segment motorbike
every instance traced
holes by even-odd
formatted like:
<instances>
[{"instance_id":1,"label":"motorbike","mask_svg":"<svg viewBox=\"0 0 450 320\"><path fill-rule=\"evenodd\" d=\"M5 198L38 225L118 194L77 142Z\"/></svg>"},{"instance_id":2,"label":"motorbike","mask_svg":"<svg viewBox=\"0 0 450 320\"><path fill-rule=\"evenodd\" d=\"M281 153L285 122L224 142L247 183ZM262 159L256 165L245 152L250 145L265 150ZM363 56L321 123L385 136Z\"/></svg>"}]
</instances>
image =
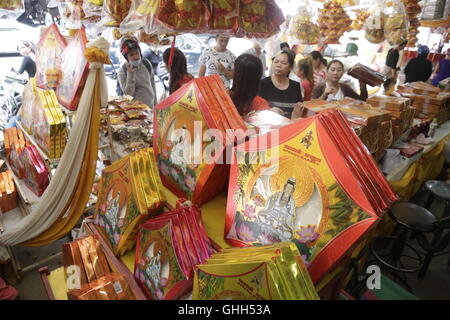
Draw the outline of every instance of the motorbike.
<instances>
[{"instance_id":1,"label":"motorbike","mask_svg":"<svg viewBox=\"0 0 450 320\"><path fill-rule=\"evenodd\" d=\"M17 21L28 25L34 27L34 26L45 25L46 7L46 1L42 0L25 0L24 3L25 11L22 15L17 18Z\"/></svg>"},{"instance_id":2,"label":"motorbike","mask_svg":"<svg viewBox=\"0 0 450 320\"><path fill-rule=\"evenodd\" d=\"M23 90L25 85L28 81L24 79L17 76L12 76L8 75L3 78L0 84L0 131L2 132L7 127L8 123L12 117L16 116L21 106L22 102L22 96Z\"/></svg>"}]
</instances>

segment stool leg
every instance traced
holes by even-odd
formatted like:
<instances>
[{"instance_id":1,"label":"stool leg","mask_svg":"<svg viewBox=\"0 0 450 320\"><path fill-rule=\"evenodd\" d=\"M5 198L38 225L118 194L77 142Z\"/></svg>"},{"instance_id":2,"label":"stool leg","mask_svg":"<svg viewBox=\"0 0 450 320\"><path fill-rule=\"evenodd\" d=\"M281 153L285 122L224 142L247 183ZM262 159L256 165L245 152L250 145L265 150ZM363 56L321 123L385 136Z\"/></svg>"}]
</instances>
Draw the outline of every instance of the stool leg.
<instances>
[{"instance_id":1,"label":"stool leg","mask_svg":"<svg viewBox=\"0 0 450 320\"><path fill-rule=\"evenodd\" d=\"M419 271L418 278L422 280L423 280L433 257L434 257L434 250L430 250L430 251L426 253L421 269ZM440 241L443 230L440 227L439 229L435 231L431 244L431 248L432 247L436 246L439 241Z\"/></svg>"},{"instance_id":2,"label":"stool leg","mask_svg":"<svg viewBox=\"0 0 450 320\"><path fill-rule=\"evenodd\" d=\"M424 207L428 210L430 211L432 205L434 201L434 195L429 192L428 193L428 198Z\"/></svg>"}]
</instances>

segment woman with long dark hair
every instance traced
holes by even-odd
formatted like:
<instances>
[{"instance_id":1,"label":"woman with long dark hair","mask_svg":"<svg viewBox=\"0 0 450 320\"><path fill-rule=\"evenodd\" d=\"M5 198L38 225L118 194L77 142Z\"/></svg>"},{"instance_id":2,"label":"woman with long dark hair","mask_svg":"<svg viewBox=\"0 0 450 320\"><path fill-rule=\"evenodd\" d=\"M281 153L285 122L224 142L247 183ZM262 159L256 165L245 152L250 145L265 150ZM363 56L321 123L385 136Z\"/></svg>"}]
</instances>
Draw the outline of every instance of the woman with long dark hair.
<instances>
[{"instance_id":1,"label":"woman with long dark hair","mask_svg":"<svg viewBox=\"0 0 450 320\"><path fill-rule=\"evenodd\" d=\"M301 84L303 89L303 93L304 101L308 101L311 100L312 90L314 87L314 79L313 70L312 59L308 58L307 58L300 60L298 63L297 75L301 80Z\"/></svg>"},{"instance_id":2,"label":"woman with long dark hair","mask_svg":"<svg viewBox=\"0 0 450 320\"><path fill-rule=\"evenodd\" d=\"M163 56L163 60L166 66L166 69L170 72L169 89L169 94L171 94L175 91L194 78L192 75L187 72L187 65L186 58L181 50L174 48L174 52L173 56L172 65L169 65L169 61L171 48L169 48L164 51Z\"/></svg>"},{"instance_id":3,"label":"woman with long dark hair","mask_svg":"<svg viewBox=\"0 0 450 320\"><path fill-rule=\"evenodd\" d=\"M340 81L345 71L344 65L341 61L337 60L332 60L327 67L327 80L324 82L315 85L312 94L312 99L317 99L329 101L338 101L348 97L359 100L367 100L368 95L367 86L365 82L359 80L360 86L360 94L356 93L350 86Z\"/></svg>"},{"instance_id":4,"label":"woman with long dark hair","mask_svg":"<svg viewBox=\"0 0 450 320\"><path fill-rule=\"evenodd\" d=\"M314 81L316 85L321 83L325 81L327 77L327 61L322 55L319 51L313 51L309 54L313 61L313 67Z\"/></svg>"},{"instance_id":5,"label":"woman with long dark hair","mask_svg":"<svg viewBox=\"0 0 450 320\"><path fill-rule=\"evenodd\" d=\"M263 73L263 67L259 58L251 54L241 54L236 60L234 66L234 74L232 87L230 91L230 95L240 115L243 116L247 115L250 111L264 110L269 109L268 102L257 95L260 87L261 78Z\"/></svg>"},{"instance_id":6,"label":"woman with long dark hair","mask_svg":"<svg viewBox=\"0 0 450 320\"><path fill-rule=\"evenodd\" d=\"M29 77L30 78L34 77L36 72L36 47L33 42L26 40L21 40L18 44L17 49L20 54L24 57L20 66L19 70L11 69L14 72L21 74L26 71Z\"/></svg>"}]
</instances>

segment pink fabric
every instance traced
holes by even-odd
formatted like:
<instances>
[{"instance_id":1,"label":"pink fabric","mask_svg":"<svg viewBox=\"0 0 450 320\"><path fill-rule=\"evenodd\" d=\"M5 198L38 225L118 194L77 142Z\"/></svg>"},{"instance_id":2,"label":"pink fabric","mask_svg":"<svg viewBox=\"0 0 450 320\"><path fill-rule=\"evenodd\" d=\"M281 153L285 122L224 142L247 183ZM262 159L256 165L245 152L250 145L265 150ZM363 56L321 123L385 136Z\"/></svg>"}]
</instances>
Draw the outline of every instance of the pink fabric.
<instances>
[{"instance_id":1,"label":"pink fabric","mask_svg":"<svg viewBox=\"0 0 450 320\"><path fill-rule=\"evenodd\" d=\"M9 285L6 285L5 281L0 277L0 300L13 300L17 297L18 293L17 289Z\"/></svg>"}]
</instances>

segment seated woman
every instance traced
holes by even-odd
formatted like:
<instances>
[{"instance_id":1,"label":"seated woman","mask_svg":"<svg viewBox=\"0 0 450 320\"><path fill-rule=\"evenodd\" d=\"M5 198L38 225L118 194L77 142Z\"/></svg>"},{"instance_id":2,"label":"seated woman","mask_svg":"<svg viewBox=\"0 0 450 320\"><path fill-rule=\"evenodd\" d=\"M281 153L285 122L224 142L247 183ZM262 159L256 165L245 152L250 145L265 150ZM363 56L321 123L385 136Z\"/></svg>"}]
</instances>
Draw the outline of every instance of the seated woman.
<instances>
[{"instance_id":1,"label":"seated woman","mask_svg":"<svg viewBox=\"0 0 450 320\"><path fill-rule=\"evenodd\" d=\"M294 65L295 54L291 51L282 51L274 57L272 66L273 74L269 77L265 78L261 81L261 85L259 93L260 96L268 101L271 108L278 112L289 119L297 103L303 102L300 83L289 79L289 75Z\"/></svg>"},{"instance_id":2,"label":"seated woman","mask_svg":"<svg viewBox=\"0 0 450 320\"><path fill-rule=\"evenodd\" d=\"M312 61L310 58L306 58L301 60L298 62L298 67L297 74L298 76L301 80L301 85L303 89L303 93L304 101L308 101L311 100L312 90L314 86L314 79Z\"/></svg>"},{"instance_id":3,"label":"seated woman","mask_svg":"<svg viewBox=\"0 0 450 320\"><path fill-rule=\"evenodd\" d=\"M365 101L368 97L367 86L364 82L360 81L360 86L361 94L357 94L351 87L343 83L339 82L342 77L344 73L344 66L342 62L338 60L333 60L328 64L327 69L327 80L323 83L316 85L313 90L312 97L313 99L317 99L329 101L337 101L341 100L345 97L350 97L356 99Z\"/></svg>"},{"instance_id":4,"label":"seated woman","mask_svg":"<svg viewBox=\"0 0 450 320\"><path fill-rule=\"evenodd\" d=\"M171 94L190 81L194 78L192 75L187 72L187 65L186 58L181 50L174 48L174 53L171 67L169 64L170 52L171 48L167 48L163 54L163 60L165 64L167 70L170 74L169 87L169 94Z\"/></svg>"},{"instance_id":5,"label":"seated woman","mask_svg":"<svg viewBox=\"0 0 450 320\"><path fill-rule=\"evenodd\" d=\"M270 109L267 101L257 95L260 85L263 72L263 67L260 59L254 55L248 54L241 54L236 60L234 64L234 69L233 84L230 91L230 95L240 115L244 116L253 111L264 110Z\"/></svg>"}]
</instances>

